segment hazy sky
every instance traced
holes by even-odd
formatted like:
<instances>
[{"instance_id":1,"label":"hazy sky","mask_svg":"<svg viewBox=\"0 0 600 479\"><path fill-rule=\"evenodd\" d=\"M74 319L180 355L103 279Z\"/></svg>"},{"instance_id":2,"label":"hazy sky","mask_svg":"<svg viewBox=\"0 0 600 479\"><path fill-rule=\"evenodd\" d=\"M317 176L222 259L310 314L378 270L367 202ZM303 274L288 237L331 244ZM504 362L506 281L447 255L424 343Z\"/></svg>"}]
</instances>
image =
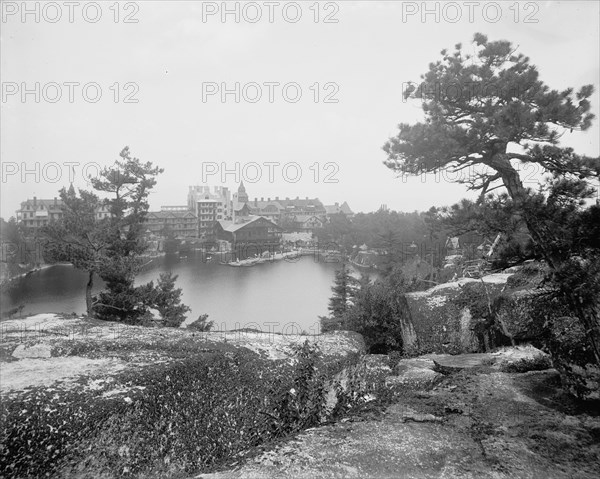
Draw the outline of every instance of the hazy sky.
<instances>
[{"instance_id":1,"label":"hazy sky","mask_svg":"<svg viewBox=\"0 0 600 479\"><path fill-rule=\"evenodd\" d=\"M474 32L483 32L492 40L509 39L540 68L541 78L554 89L593 83L599 89L600 2L432 2L426 4L431 13L422 18L422 2L371 1L307 2L226 2L231 13L222 18L223 2L163 1L121 2L118 9L110 2L26 2L32 12L22 17L22 2L2 2L1 60L2 84L1 145L2 168L1 215L7 219L27 197L52 198L75 171L75 187L87 187L82 175L112 163L126 144L135 156L165 168L150 199L152 209L186 203L187 185L202 184L202 173L218 172L206 178L206 184L236 187L236 179L244 179L250 197L318 197L326 204L347 201L355 211L371 211L386 203L392 209L411 211L454 202L467 195L464 186L431 179L398 180L382 163L386 156L380 147L396 133L397 123L418 121L420 105L402 101L402 83L419 80L430 62L438 60L441 49L470 43ZM587 155L600 155L598 121L589 132L565 134L562 142ZM600 115L599 92L592 98L592 112ZM231 90L222 101L221 87ZM239 85L239 104L235 94L236 81ZM223 184L223 167L229 170ZM23 98L23 87L32 91Z\"/></svg>"}]
</instances>

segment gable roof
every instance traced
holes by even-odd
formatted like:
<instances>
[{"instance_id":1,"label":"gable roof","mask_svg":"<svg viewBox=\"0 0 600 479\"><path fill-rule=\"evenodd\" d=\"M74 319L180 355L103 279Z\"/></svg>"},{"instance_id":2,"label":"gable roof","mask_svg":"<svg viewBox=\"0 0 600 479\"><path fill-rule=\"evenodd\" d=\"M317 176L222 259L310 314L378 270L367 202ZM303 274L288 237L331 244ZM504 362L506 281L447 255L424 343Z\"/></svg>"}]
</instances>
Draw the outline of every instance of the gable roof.
<instances>
[{"instance_id":1,"label":"gable roof","mask_svg":"<svg viewBox=\"0 0 600 479\"><path fill-rule=\"evenodd\" d=\"M346 201L344 201L340 208L341 212L342 212L347 215L352 215L353 213L353 212Z\"/></svg>"},{"instance_id":2,"label":"gable roof","mask_svg":"<svg viewBox=\"0 0 600 479\"><path fill-rule=\"evenodd\" d=\"M304 223L311 220L313 221L317 221L319 223L323 223L323 221L319 218L313 215L295 215L295 218L294 216L296 222Z\"/></svg>"},{"instance_id":3,"label":"gable roof","mask_svg":"<svg viewBox=\"0 0 600 479\"><path fill-rule=\"evenodd\" d=\"M343 213L346 215L351 215L355 214L353 212L346 201L341 205L337 204L331 205L325 205L325 210L328 215L333 214Z\"/></svg>"},{"instance_id":4,"label":"gable roof","mask_svg":"<svg viewBox=\"0 0 600 479\"><path fill-rule=\"evenodd\" d=\"M61 209L63 205L63 201L60 199L36 199L35 202L36 205L45 207L47 209ZM24 202L21 202L21 208L24 208L28 206L33 207L34 205L34 199L28 199Z\"/></svg>"},{"instance_id":5,"label":"gable roof","mask_svg":"<svg viewBox=\"0 0 600 479\"><path fill-rule=\"evenodd\" d=\"M224 231L231 232L235 232L247 226L260 220L269 223L269 225L280 230L284 229L274 223L270 220L264 217L260 216L252 216L249 220L237 223L227 220L219 220L218 222L221 227Z\"/></svg>"}]
</instances>

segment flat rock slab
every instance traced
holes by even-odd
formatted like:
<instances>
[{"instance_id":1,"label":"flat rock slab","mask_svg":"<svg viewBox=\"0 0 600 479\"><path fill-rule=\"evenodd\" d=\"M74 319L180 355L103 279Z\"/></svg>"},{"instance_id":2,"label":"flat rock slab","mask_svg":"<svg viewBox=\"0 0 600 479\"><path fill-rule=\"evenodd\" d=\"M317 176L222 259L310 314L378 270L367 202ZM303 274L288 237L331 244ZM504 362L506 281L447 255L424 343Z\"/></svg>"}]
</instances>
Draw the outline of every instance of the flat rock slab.
<instances>
[{"instance_id":1,"label":"flat rock slab","mask_svg":"<svg viewBox=\"0 0 600 479\"><path fill-rule=\"evenodd\" d=\"M0 390L3 394L24 389L30 387L49 386L58 381L69 383L81 376L94 377L111 375L124 370L126 366L123 362L113 359L92 359L73 356L69 357L59 357L43 359L39 358L26 358L13 362L1 364L1 375Z\"/></svg>"},{"instance_id":2,"label":"flat rock slab","mask_svg":"<svg viewBox=\"0 0 600 479\"><path fill-rule=\"evenodd\" d=\"M472 353L471 354L451 355L432 355L431 359L436 366L436 370L443 373L447 373L456 372L465 369L469 369L486 365L486 364L490 365L494 360L490 353Z\"/></svg>"},{"instance_id":3,"label":"flat rock slab","mask_svg":"<svg viewBox=\"0 0 600 479\"><path fill-rule=\"evenodd\" d=\"M12 356L16 358L48 358L52 356L52 348L50 345L42 344L34 345L28 347L24 345L20 345L13 351Z\"/></svg>"}]
</instances>

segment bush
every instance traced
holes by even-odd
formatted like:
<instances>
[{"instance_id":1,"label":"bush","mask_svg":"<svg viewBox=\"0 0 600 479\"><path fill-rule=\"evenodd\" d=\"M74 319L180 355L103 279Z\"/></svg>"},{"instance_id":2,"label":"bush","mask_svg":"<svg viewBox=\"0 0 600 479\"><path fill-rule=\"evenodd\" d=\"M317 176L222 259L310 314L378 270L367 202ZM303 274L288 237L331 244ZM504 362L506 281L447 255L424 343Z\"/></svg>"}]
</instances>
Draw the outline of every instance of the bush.
<instances>
[{"instance_id":1,"label":"bush","mask_svg":"<svg viewBox=\"0 0 600 479\"><path fill-rule=\"evenodd\" d=\"M230 353L195 354L167 363L154 364L139 371L124 373L98 391L85 391L81 385L72 390L36 389L3 401L1 408L2 430L0 453L0 476L5 477L96 477L100 476L113 477L169 477L206 471L259 444L318 424L327 419L351 410L364 399L360 389L373 390L374 384L354 384L350 389L339 386L340 404L333 412L327 409L327 388L335 374L357 362L356 358L324 365L317 348L307 342L298 348L295 362L261 360L256 354L243 350ZM124 387L127 393L108 398L102 397L101 392Z\"/></svg>"},{"instance_id":2,"label":"bush","mask_svg":"<svg viewBox=\"0 0 600 479\"><path fill-rule=\"evenodd\" d=\"M365 361L357 361L352 357L333 385L336 397L335 404L331 412L331 417L335 419L345 416L359 414L366 410L380 411L391 402L394 394L385 382L388 373L380 369L371 370Z\"/></svg>"},{"instance_id":3,"label":"bush","mask_svg":"<svg viewBox=\"0 0 600 479\"><path fill-rule=\"evenodd\" d=\"M70 454L80 441L94 435L97 427L105 418L123 413L128 405L122 401L93 398L80 387L69 391L38 388L28 391L19 397L3 400L1 412L2 432L0 443L0 477L43 477L57 470L66 456Z\"/></svg>"},{"instance_id":4,"label":"bush","mask_svg":"<svg viewBox=\"0 0 600 479\"><path fill-rule=\"evenodd\" d=\"M410 290L412 286L405 281L400 268L396 268L389 276L372 284L363 282L360 289L355 296L353 305L340 319L343 328L360 333L363 337L368 351L372 353L386 353L403 350L402 325L403 320L410 314L404 293Z\"/></svg>"}]
</instances>

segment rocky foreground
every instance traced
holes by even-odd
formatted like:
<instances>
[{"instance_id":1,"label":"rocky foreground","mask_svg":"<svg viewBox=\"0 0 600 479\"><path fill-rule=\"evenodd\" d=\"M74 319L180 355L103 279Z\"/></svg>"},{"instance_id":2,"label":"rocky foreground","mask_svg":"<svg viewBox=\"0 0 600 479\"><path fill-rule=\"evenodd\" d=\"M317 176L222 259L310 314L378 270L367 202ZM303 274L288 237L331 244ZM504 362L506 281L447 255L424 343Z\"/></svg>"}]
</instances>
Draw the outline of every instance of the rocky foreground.
<instances>
[{"instance_id":1,"label":"rocky foreground","mask_svg":"<svg viewBox=\"0 0 600 479\"><path fill-rule=\"evenodd\" d=\"M430 355L402 361L389 372L388 384L397 391L394 403L381 414L363 415L345 419L338 423L307 430L286 442L265 450L246 462L221 472L194 476L201 479L276 478L507 478L600 478L600 410L597 403L581 403L562 392L558 373L553 369L518 373L505 371L519 369L542 353L531 347L503 348L494 354ZM386 368L385 360L372 357L374 363L381 361L380 367Z\"/></svg>"},{"instance_id":2,"label":"rocky foreground","mask_svg":"<svg viewBox=\"0 0 600 479\"><path fill-rule=\"evenodd\" d=\"M560 378L545 354L531 346L504 347L488 353L464 354L429 354L390 363L388 355L366 355L361 336L347 331L316 336L286 336L242 331L222 333L195 333L185 330L135 327L87 319L47 314L0 323L1 397L18 402L28 391L62 395L74 388L102 406L109 399L115 411L136 406L136 389L143 390L146 383L131 380L157 365L168 365L198 353L230 355L241 349L270 363L291 360L300 344L307 340L318 345L325 358L338 360L361 353L366 369L385 378L380 394L390 394L385 407L367 407L336 421L255 446L208 469L219 472L191 475L182 470L173 471L167 459L154 450L163 469L144 472L144 477L253 478L344 478L348 477L405 478L600 478L600 408L598 402L575 400L561 389ZM90 441L91 457L69 469L61 466L59 477L97 477L95 463L105 467L93 453L99 443L121 463L118 470L127 477L133 456L127 434L115 441L121 416L116 416L114 428ZM379 404L374 393L363 396L363 403ZM203 441L206 435L204 430L193 432ZM232 422L231 439L240 430ZM177 405L169 417L178 418ZM221 422L228 409L216 416ZM124 410L123 417L138 417Z\"/></svg>"}]
</instances>

